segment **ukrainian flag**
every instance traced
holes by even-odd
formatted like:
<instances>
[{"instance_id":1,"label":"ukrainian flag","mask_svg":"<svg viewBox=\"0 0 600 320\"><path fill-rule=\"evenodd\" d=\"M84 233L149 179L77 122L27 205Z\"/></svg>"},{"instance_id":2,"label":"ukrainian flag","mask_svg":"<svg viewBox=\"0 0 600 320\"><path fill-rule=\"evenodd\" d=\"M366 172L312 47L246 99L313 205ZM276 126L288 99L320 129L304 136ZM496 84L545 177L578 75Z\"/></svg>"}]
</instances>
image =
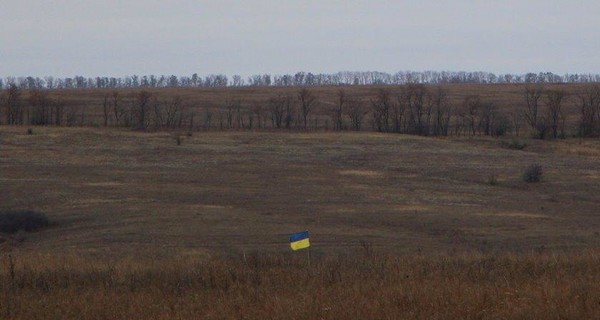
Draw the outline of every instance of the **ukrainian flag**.
<instances>
[{"instance_id":1,"label":"ukrainian flag","mask_svg":"<svg viewBox=\"0 0 600 320\"><path fill-rule=\"evenodd\" d=\"M309 236L309 232L307 231L303 231L303 232L292 234L290 237L290 243L291 249L295 251L298 250L308 248L310 247Z\"/></svg>"}]
</instances>

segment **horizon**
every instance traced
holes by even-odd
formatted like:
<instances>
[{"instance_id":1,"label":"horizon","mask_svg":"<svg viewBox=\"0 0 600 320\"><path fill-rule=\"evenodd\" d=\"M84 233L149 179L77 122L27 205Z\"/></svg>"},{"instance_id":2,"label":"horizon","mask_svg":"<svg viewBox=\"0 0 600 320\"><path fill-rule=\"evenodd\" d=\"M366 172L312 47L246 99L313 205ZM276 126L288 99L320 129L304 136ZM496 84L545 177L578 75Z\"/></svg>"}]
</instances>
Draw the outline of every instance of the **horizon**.
<instances>
[{"instance_id":1,"label":"horizon","mask_svg":"<svg viewBox=\"0 0 600 320\"><path fill-rule=\"evenodd\" d=\"M55 79L62 78L62 79L79 77L83 77L87 79L103 78L124 78L136 76L141 77L147 76L168 77L172 76L181 77L190 77L195 74L200 77L204 77L214 75L223 75L230 79L235 76L240 76L244 81L254 76L267 75L274 77L289 75L294 75L300 73L318 75L333 75L345 73L375 73L391 75L404 74L446 73L455 74L461 73L472 74L478 73L485 74L492 74L499 77L504 75L519 76L525 76L529 74L539 75L542 74L552 74L557 76L578 75L591 75L593 76L600 75L600 72L568 72L560 73L549 71L530 71L518 73L502 72L496 72L481 70L450 70L443 69L439 70L401 70L393 71L371 70L341 70L333 72L327 72L307 71L299 70L294 72L284 73L275 73L259 72L251 74L243 74L234 73L230 74L220 73L209 73L189 72L180 74L170 73L148 73L146 74L132 73L118 75L100 74L79 74L77 73L63 76L48 74L4 75L0 74L0 79L6 80L10 78L19 79L30 77L42 79L51 77Z\"/></svg>"}]
</instances>

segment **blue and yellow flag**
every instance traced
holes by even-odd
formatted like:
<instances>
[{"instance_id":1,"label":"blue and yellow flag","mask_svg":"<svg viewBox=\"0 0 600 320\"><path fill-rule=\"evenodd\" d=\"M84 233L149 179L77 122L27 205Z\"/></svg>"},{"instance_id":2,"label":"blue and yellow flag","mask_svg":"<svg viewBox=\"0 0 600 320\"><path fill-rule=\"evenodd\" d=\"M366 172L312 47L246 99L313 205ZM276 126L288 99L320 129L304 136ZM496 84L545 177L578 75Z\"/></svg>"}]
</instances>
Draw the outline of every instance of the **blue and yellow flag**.
<instances>
[{"instance_id":1,"label":"blue and yellow flag","mask_svg":"<svg viewBox=\"0 0 600 320\"><path fill-rule=\"evenodd\" d=\"M303 232L292 234L290 237L290 243L291 249L295 251L298 250L308 248L310 247L309 236L309 232L307 231L303 231Z\"/></svg>"}]
</instances>

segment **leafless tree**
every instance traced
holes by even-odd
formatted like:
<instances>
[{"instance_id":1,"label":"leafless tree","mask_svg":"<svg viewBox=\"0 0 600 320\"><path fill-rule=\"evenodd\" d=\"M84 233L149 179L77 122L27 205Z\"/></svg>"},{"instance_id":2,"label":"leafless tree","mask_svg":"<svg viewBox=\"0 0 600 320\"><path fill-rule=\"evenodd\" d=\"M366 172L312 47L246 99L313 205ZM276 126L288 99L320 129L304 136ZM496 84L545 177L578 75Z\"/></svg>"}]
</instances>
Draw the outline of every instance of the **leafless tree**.
<instances>
[{"instance_id":1,"label":"leafless tree","mask_svg":"<svg viewBox=\"0 0 600 320\"><path fill-rule=\"evenodd\" d=\"M179 96L174 96L171 100L164 103L165 107L164 126L168 128L181 127L183 123L185 116L185 105L183 99Z\"/></svg>"},{"instance_id":2,"label":"leafless tree","mask_svg":"<svg viewBox=\"0 0 600 320\"><path fill-rule=\"evenodd\" d=\"M494 135L495 131L496 123L497 112L496 107L493 103L489 102L481 103L481 117L480 122L484 135Z\"/></svg>"},{"instance_id":3,"label":"leafless tree","mask_svg":"<svg viewBox=\"0 0 600 320\"><path fill-rule=\"evenodd\" d=\"M211 110L210 109L206 109L204 121L204 125L203 125L205 130L209 130L211 128L212 124L212 120L213 114Z\"/></svg>"},{"instance_id":4,"label":"leafless tree","mask_svg":"<svg viewBox=\"0 0 600 320\"><path fill-rule=\"evenodd\" d=\"M440 135L447 136L449 131L449 126L452 109L450 104L448 100L448 92L444 89L438 86L437 88L430 93L430 99L433 105L434 120L433 131L433 135Z\"/></svg>"},{"instance_id":5,"label":"leafless tree","mask_svg":"<svg viewBox=\"0 0 600 320\"><path fill-rule=\"evenodd\" d=\"M118 91L113 91L111 95L111 100L112 110L114 117L115 125L119 125L121 120L121 117L123 113L123 109L121 105L121 100Z\"/></svg>"},{"instance_id":6,"label":"leafless tree","mask_svg":"<svg viewBox=\"0 0 600 320\"><path fill-rule=\"evenodd\" d=\"M300 104L303 122L303 126L305 130L308 128L308 118L313 108L317 101L316 96L309 90L303 87L298 94L298 100Z\"/></svg>"},{"instance_id":7,"label":"leafless tree","mask_svg":"<svg viewBox=\"0 0 600 320\"><path fill-rule=\"evenodd\" d=\"M524 94L526 106L524 113L525 119L529 125L533 130L539 130L539 123L538 125L540 109L539 111L541 98L545 89L541 85L537 85L533 86L529 85L525 88Z\"/></svg>"},{"instance_id":8,"label":"leafless tree","mask_svg":"<svg viewBox=\"0 0 600 320\"><path fill-rule=\"evenodd\" d=\"M548 118L549 126L551 130L552 136L555 140L559 135L559 131L564 135L564 127L565 117L564 113L562 109L562 105L566 97L566 93L561 90L548 90L546 93L546 102L548 114Z\"/></svg>"},{"instance_id":9,"label":"leafless tree","mask_svg":"<svg viewBox=\"0 0 600 320\"><path fill-rule=\"evenodd\" d=\"M107 127L108 126L109 118L109 106L110 104L109 99L109 95L107 94L106 93L103 97L103 120L104 127Z\"/></svg>"},{"instance_id":10,"label":"leafless tree","mask_svg":"<svg viewBox=\"0 0 600 320\"><path fill-rule=\"evenodd\" d=\"M147 129L149 120L149 115L151 111L150 106L151 104L152 94L147 91L143 90L135 95L134 106L132 113L135 128L143 130Z\"/></svg>"},{"instance_id":11,"label":"leafless tree","mask_svg":"<svg viewBox=\"0 0 600 320\"><path fill-rule=\"evenodd\" d=\"M403 94L405 103L408 109L409 114L408 125L409 125L408 132L422 135L426 135L429 129L428 126L429 126L428 122L430 118L432 105L427 103L427 88L421 84L411 84L404 88L404 94Z\"/></svg>"},{"instance_id":12,"label":"leafless tree","mask_svg":"<svg viewBox=\"0 0 600 320\"><path fill-rule=\"evenodd\" d=\"M374 126L378 132L389 132L389 123L391 104L392 104L389 90L384 89L380 89L375 99L371 101L373 116Z\"/></svg>"},{"instance_id":13,"label":"leafless tree","mask_svg":"<svg viewBox=\"0 0 600 320\"><path fill-rule=\"evenodd\" d=\"M24 124L24 111L21 98L21 89L15 84L10 84L7 88L5 97L3 100L5 107L6 111L5 112L7 120L7 124Z\"/></svg>"},{"instance_id":14,"label":"leafless tree","mask_svg":"<svg viewBox=\"0 0 600 320\"><path fill-rule=\"evenodd\" d=\"M393 132L402 132L403 122L406 122L404 115L407 107L406 95L404 90L401 90L399 94L397 94L396 98L397 102L390 105L391 113L391 118L393 126ZM406 123L404 123L404 127L406 127Z\"/></svg>"},{"instance_id":15,"label":"leafless tree","mask_svg":"<svg viewBox=\"0 0 600 320\"><path fill-rule=\"evenodd\" d=\"M518 136L520 135L520 130L522 119L522 115L521 113L517 111L514 111L510 113L510 117L514 131L515 135Z\"/></svg>"},{"instance_id":16,"label":"leafless tree","mask_svg":"<svg viewBox=\"0 0 600 320\"><path fill-rule=\"evenodd\" d=\"M226 111L225 109L226 128L230 130L233 126L234 115L237 109L238 109L237 102L237 101L229 99L225 102Z\"/></svg>"},{"instance_id":17,"label":"leafless tree","mask_svg":"<svg viewBox=\"0 0 600 320\"><path fill-rule=\"evenodd\" d=\"M587 88L579 97L579 107L580 111L579 130L579 135L584 137L587 136L600 136L600 85L596 84Z\"/></svg>"},{"instance_id":18,"label":"leafless tree","mask_svg":"<svg viewBox=\"0 0 600 320\"><path fill-rule=\"evenodd\" d=\"M482 103L481 98L477 95L473 95L466 97L463 103L464 113L465 119L469 129L469 134L476 135L478 131L480 126L479 127L480 114L482 107Z\"/></svg>"},{"instance_id":19,"label":"leafless tree","mask_svg":"<svg viewBox=\"0 0 600 320\"><path fill-rule=\"evenodd\" d=\"M347 102L347 98L345 90L341 89L338 91L337 98L337 104L333 111L334 119L334 130L344 130L343 116L344 114L344 107Z\"/></svg>"},{"instance_id":20,"label":"leafless tree","mask_svg":"<svg viewBox=\"0 0 600 320\"><path fill-rule=\"evenodd\" d=\"M352 130L356 131L360 131L364 117L368 114L368 111L363 100L359 98L352 98L347 101L348 106L345 111L350 120Z\"/></svg>"},{"instance_id":21,"label":"leafless tree","mask_svg":"<svg viewBox=\"0 0 600 320\"><path fill-rule=\"evenodd\" d=\"M52 108L51 104L52 104L50 97L49 99L48 91L36 89L30 90L29 99L29 106L31 110L31 114L30 123L34 125L46 125L51 124L51 120L53 117Z\"/></svg>"},{"instance_id":22,"label":"leafless tree","mask_svg":"<svg viewBox=\"0 0 600 320\"><path fill-rule=\"evenodd\" d=\"M253 114L257 121L257 126L259 129L264 127L265 125L264 121L263 121L262 117L264 113L262 104L258 103L255 103L252 109Z\"/></svg>"},{"instance_id":23,"label":"leafless tree","mask_svg":"<svg viewBox=\"0 0 600 320\"><path fill-rule=\"evenodd\" d=\"M286 98L282 95L278 95L278 96L270 98L268 102L269 110L271 114L271 118L272 126L276 128L281 128L283 120L285 109L285 102Z\"/></svg>"},{"instance_id":24,"label":"leafless tree","mask_svg":"<svg viewBox=\"0 0 600 320\"><path fill-rule=\"evenodd\" d=\"M63 115L65 106L65 101L59 97L53 100L54 116L54 124L58 126L62 124Z\"/></svg>"}]
</instances>

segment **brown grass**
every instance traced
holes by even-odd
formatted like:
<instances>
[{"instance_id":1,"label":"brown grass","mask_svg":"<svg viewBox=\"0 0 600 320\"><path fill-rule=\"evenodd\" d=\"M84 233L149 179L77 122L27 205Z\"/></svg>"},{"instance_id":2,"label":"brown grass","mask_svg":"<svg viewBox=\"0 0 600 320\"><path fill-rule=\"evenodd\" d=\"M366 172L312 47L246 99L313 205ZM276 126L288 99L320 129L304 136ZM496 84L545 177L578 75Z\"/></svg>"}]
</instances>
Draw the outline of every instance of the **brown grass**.
<instances>
[{"instance_id":1,"label":"brown grass","mask_svg":"<svg viewBox=\"0 0 600 320\"><path fill-rule=\"evenodd\" d=\"M364 251L342 255L313 257L309 267L305 254L247 255L234 259L188 256L152 256L134 259L110 259L102 261L78 256L64 256L14 255L14 277L10 273L6 255L2 256L3 265L0 274L0 317L11 319L353 319L588 319L600 317L600 254L596 251L567 255L546 254L500 255L457 254L450 256L391 256Z\"/></svg>"},{"instance_id":2,"label":"brown grass","mask_svg":"<svg viewBox=\"0 0 600 320\"><path fill-rule=\"evenodd\" d=\"M25 126L0 128L0 210L28 209L45 212L54 225L45 231L15 236L0 236L0 318L15 319L349 319L576 319L600 317L600 234L598 164L599 140L542 141L526 139L526 150L507 149L501 139L475 138L438 139L392 134L358 133L205 132L187 136L179 147L169 133L147 133L116 129L38 127L33 135L27 135ZM306 252L288 253L287 235L305 229L311 230L312 262L307 267ZM521 182L522 171L533 162L544 166L544 180L536 185ZM488 185L490 173L498 177L497 185ZM14 278L11 273L9 250L14 260Z\"/></svg>"},{"instance_id":3,"label":"brown grass","mask_svg":"<svg viewBox=\"0 0 600 320\"><path fill-rule=\"evenodd\" d=\"M13 210L28 209L47 213L57 226L43 232L29 235L19 248L40 252L56 252L66 248L85 251L109 248L115 254L162 246L181 252L190 248L231 252L258 249L277 252L286 249L287 235L298 230L311 229L318 250L335 252L367 240L387 252L408 253L419 251L440 252L471 250L520 252L540 248L556 250L593 248L600 244L600 218L597 214L600 191L597 156L569 151L574 145L561 141L526 140L528 147L525 151L506 149L500 139L437 139L402 135L363 133L319 133L215 132L195 134L178 147L167 133L142 133L119 129L65 128L39 127L34 135L27 135L23 127L0 127L0 209ZM534 185L521 182L521 174L533 162L544 167L544 181ZM600 150L598 140L584 140L581 145L590 151ZM488 183L490 173L498 177L495 186Z\"/></svg>"}]
</instances>

